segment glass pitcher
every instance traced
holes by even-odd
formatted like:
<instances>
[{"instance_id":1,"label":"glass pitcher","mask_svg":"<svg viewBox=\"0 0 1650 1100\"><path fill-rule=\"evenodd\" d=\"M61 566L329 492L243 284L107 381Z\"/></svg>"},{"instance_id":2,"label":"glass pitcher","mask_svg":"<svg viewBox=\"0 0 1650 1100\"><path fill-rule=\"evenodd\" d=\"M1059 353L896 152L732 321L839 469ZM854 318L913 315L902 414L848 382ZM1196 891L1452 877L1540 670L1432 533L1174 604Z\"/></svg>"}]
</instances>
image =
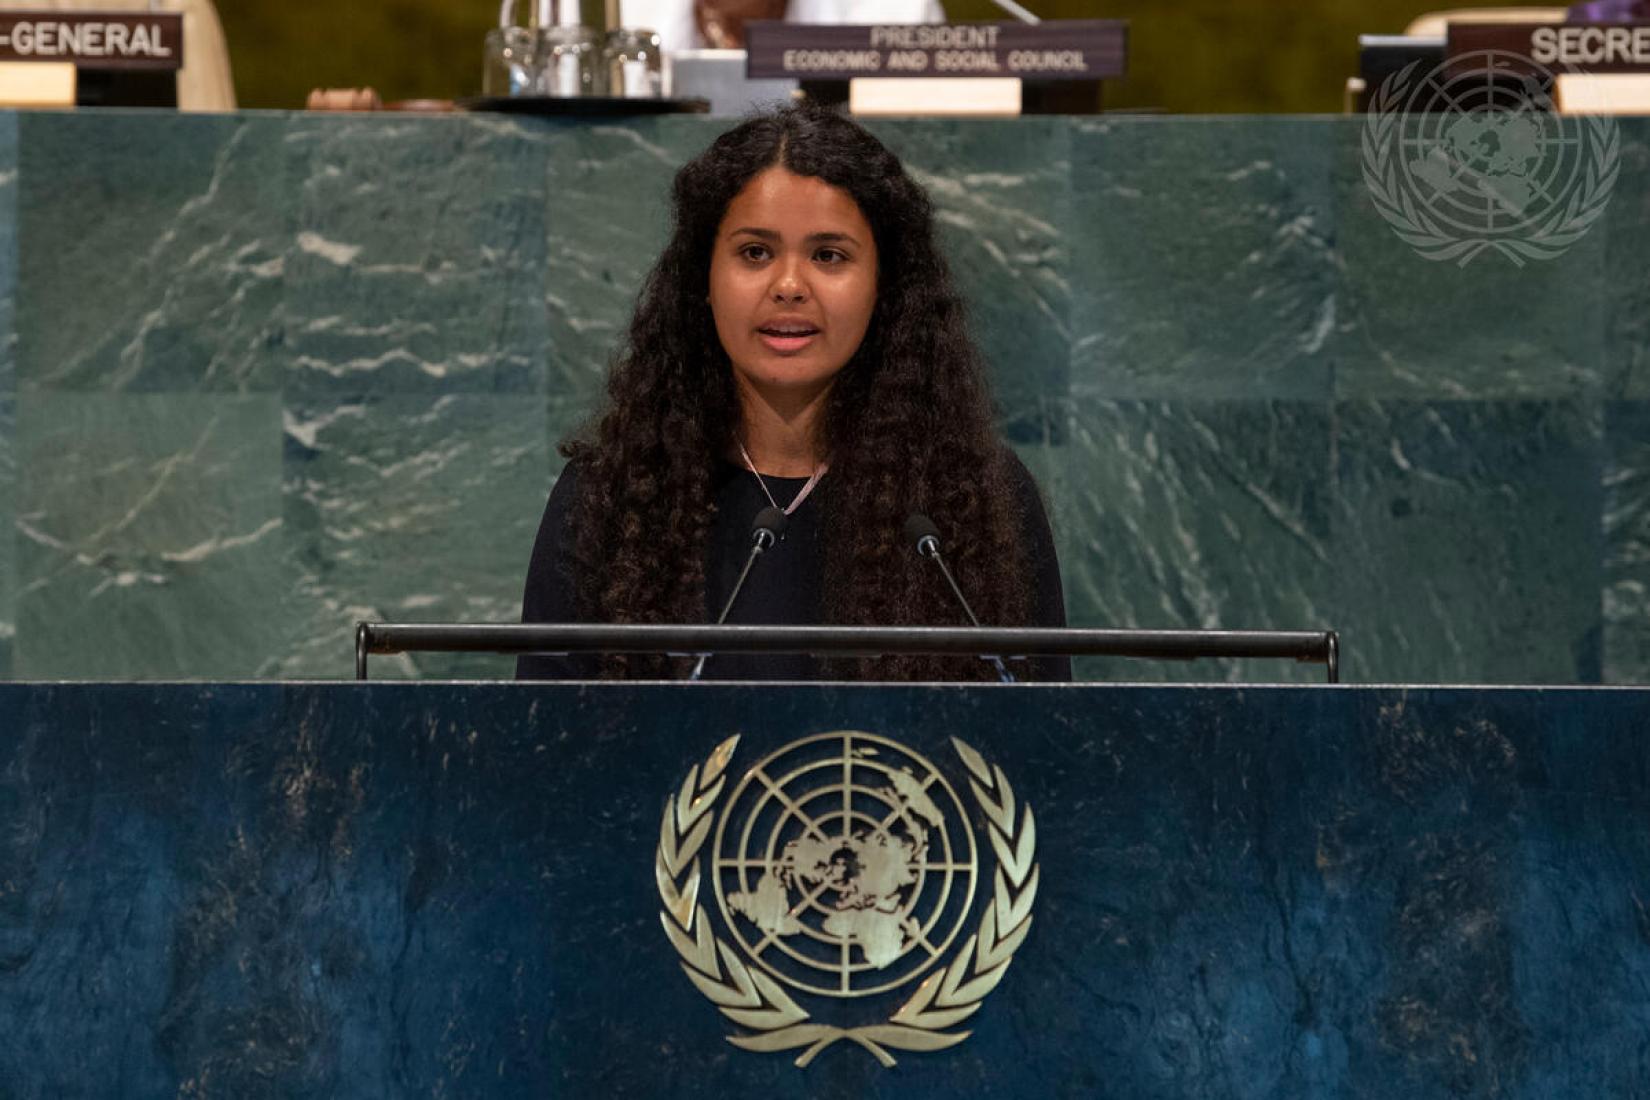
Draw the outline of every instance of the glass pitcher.
<instances>
[{"instance_id":1,"label":"glass pitcher","mask_svg":"<svg viewBox=\"0 0 1650 1100\"><path fill-rule=\"evenodd\" d=\"M538 34L532 29L517 25L515 19L515 0L502 0L499 26L488 32L485 39L482 93L487 96L517 96L537 93L539 84L538 67L539 63Z\"/></svg>"}]
</instances>

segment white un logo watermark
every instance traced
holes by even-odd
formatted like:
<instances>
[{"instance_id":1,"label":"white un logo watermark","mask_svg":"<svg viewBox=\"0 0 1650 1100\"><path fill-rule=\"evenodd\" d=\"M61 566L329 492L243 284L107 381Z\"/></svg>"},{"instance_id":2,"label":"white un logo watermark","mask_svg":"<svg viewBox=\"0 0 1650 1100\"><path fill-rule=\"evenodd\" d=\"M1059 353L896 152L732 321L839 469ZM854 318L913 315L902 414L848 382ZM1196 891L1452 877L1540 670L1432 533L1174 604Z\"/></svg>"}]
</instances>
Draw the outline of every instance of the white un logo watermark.
<instances>
[{"instance_id":1,"label":"white un logo watermark","mask_svg":"<svg viewBox=\"0 0 1650 1100\"><path fill-rule=\"evenodd\" d=\"M1556 258L1577 242L1604 213L1619 172L1619 132L1612 116L1561 116L1551 100L1555 74L1529 57L1500 49L1465 54L1418 75L1419 61L1388 77L1372 98L1362 137L1362 174L1376 208L1400 238L1427 260L1455 262L1463 267L1485 254L1499 254L1521 267L1526 261Z\"/></svg>"}]
</instances>

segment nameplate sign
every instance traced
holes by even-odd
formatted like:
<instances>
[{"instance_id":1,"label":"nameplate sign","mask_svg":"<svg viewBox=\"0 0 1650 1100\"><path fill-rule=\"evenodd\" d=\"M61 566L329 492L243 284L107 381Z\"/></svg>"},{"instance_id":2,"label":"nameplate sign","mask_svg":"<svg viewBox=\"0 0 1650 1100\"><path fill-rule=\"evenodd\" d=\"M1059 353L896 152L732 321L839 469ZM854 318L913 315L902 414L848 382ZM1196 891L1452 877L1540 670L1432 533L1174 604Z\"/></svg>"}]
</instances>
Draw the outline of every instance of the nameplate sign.
<instances>
[{"instance_id":1,"label":"nameplate sign","mask_svg":"<svg viewBox=\"0 0 1650 1100\"><path fill-rule=\"evenodd\" d=\"M1127 22L1119 20L1057 20L1034 24L1009 22L904 25L809 25L767 20L746 24L747 75L753 79L847 80L860 77L1017 77L1030 81L1093 80L1123 76L1126 70Z\"/></svg>"},{"instance_id":2,"label":"nameplate sign","mask_svg":"<svg viewBox=\"0 0 1650 1100\"><path fill-rule=\"evenodd\" d=\"M0 13L0 61L71 62L81 69L176 71L183 62L183 26L181 13L23 11L17 10Z\"/></svg>"},{"instance_id":3,"label":"nameplate sign","mask_svg":"<svg viewBox=\"0 0 1650 1100\"><path fill-rule=\"evenodd\" d=\"M1597 73L1650 73L1650 23L1566 24L1456 24L1449 25L1446 56L1454 66L1467 65L1486 69L1484 51L1491 51L1512 56L1496 59L1512 70L1534 70L1534 65L1555 73L1574 72Z\"/></svg>"}]
</instances>

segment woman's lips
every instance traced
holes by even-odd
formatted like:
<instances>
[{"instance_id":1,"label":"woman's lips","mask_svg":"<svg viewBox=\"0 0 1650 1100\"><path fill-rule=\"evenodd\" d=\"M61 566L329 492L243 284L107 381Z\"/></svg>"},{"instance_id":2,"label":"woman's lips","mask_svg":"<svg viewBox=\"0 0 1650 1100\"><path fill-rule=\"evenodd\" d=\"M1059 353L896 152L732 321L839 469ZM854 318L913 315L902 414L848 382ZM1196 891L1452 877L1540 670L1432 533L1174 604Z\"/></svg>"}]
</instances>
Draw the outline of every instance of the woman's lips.
<instances>
[{"instance_id":1,"label":"woman's lips","mask_svg":"<svg viewBox=\"0 0 1650 1100\"><path fill-rule=\"evenodd\" d=\"M807 348L819 335L818 330L789 329L781 330L759 329L758 335L763 344L772 351L781 354L793 354Z\"/></svg>"}]
</instances>

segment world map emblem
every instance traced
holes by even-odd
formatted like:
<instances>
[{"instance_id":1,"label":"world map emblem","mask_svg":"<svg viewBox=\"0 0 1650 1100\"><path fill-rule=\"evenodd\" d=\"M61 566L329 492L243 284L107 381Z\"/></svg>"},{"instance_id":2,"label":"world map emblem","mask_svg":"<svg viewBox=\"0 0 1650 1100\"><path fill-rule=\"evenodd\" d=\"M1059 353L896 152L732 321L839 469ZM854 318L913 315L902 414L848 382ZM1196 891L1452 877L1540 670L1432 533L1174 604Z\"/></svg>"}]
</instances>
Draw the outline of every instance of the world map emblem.
<instances>
[{"instance_id":1,"label":"world map emblem","mask_svg":"<svg viewBox=\"0 0 1650 1100\"><path fill-rule=\"evenodd\" d=\"M1582 117L1558 113L1552 95L1556 74L1527 56L1503 50L1482 50L1461 54L1423 73L1416 61L1386 79L1372 96L1361 139L1363 180L1379 215L1423 258L1465 266L1482 255L1499 254L1516 265L1558 257L1582 237L1605 212L1619 172L1620 146L1617 122L1608 115Z\"/></svg>"},{"instance_id":2,"label":"world map emblem","mask_svg":"<svg viewBox=\"0 0 1650 1100\"><path fill-rule=\"evenodd\" d=\"M742 1049L765 1052L801 1049L799 1067L839 1040L857 1044L889 1067L896 1062L890 1050L937 1051L963 1041L971 1032L958 1029L999 983L1029 930L1038 883L1034 816L1017 802L1006 776L967 744L953 738L956 782L932 761L890 737L862 731L839 731L800 738L755 762L737 780L728 773L740 737L729 738L690 773L665 806L656 863L662 923L691 983L743 1031L727 1038ZM713 897L720 927L713 929L701 891ZM985 875L984 849L992 856L992 874Z\"/></svg>"}]
</instances>

